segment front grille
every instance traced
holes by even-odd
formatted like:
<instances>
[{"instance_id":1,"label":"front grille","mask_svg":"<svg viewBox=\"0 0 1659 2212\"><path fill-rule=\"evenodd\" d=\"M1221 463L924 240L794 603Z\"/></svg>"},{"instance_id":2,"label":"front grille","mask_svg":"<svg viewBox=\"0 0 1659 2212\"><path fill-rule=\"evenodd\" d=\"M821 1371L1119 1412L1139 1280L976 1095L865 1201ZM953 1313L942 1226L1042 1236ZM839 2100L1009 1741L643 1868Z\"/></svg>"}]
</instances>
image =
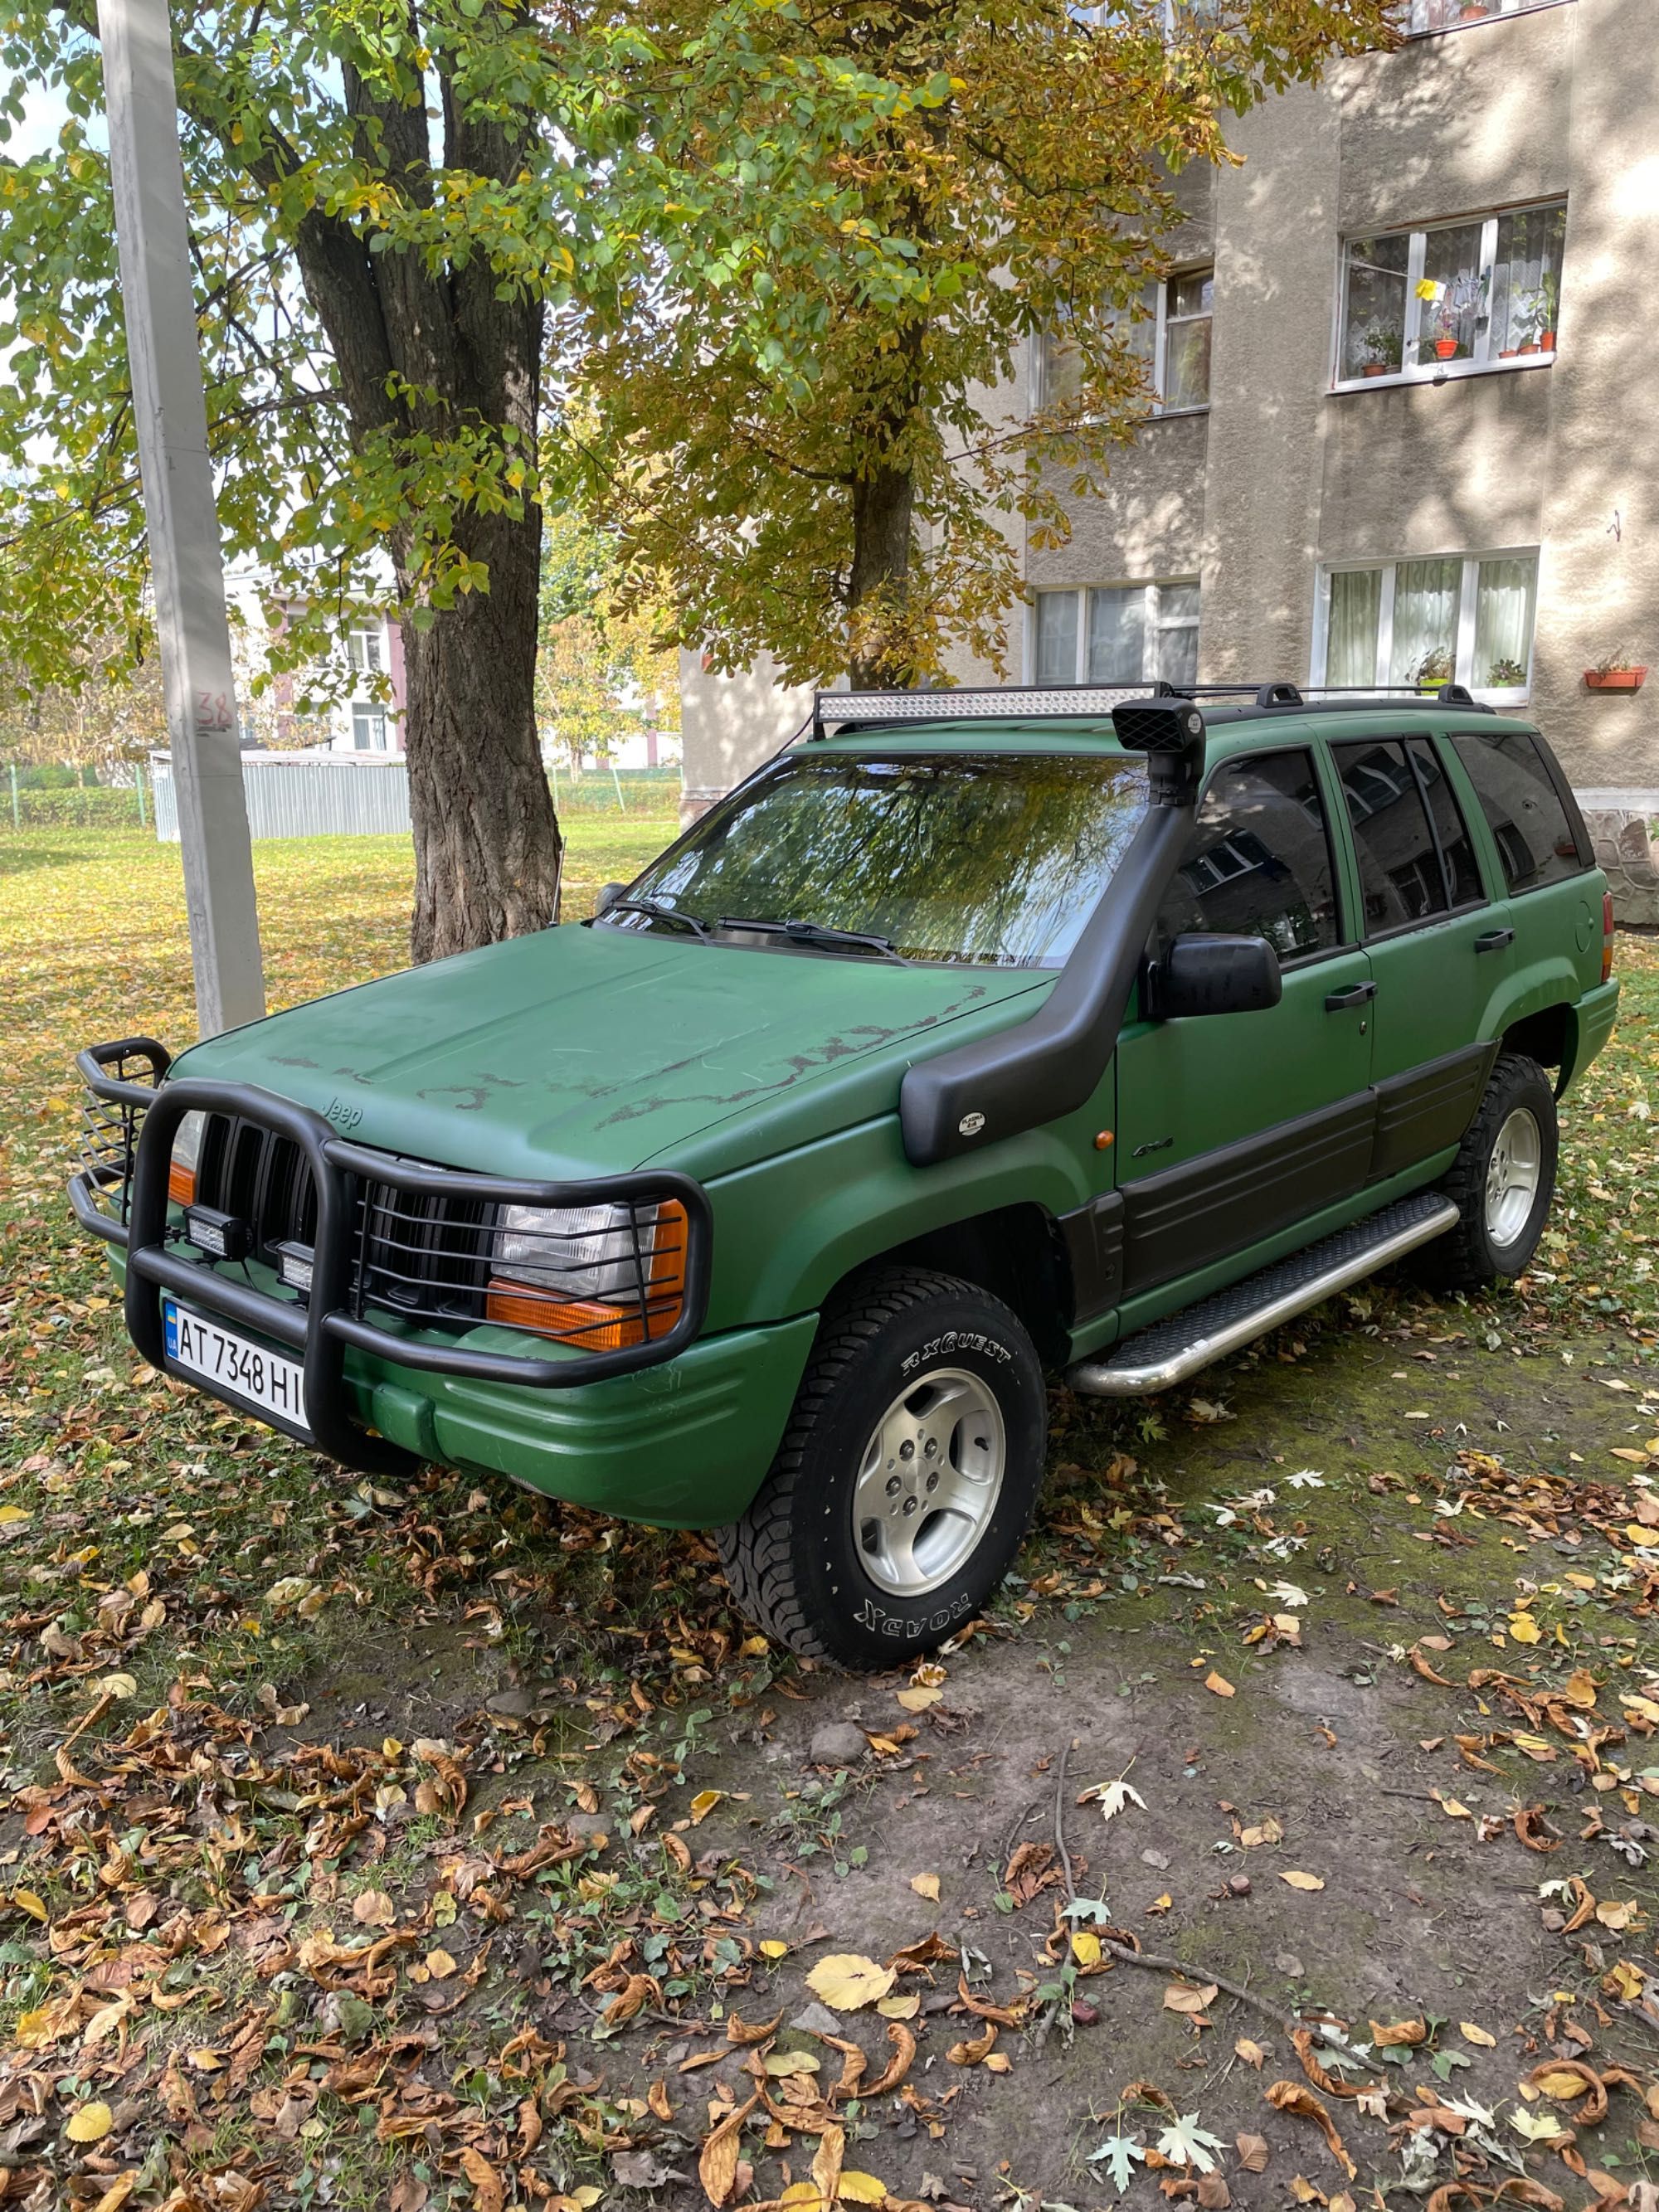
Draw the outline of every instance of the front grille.
<instances>
[{"instance_id":1,"label":"front grille","mask_svg":"<svg viewBox=\"0 0 1659 2212\"><path fill-rule=\"evenodd\" d=\"M421 1324L468 1328L491 1319L592 1350L666 1335L682 1310L686 1235L680 1210L642 1203L617 1206L611 1238L624 1256L611 1263L603 1298L584 1296L577 1260L581 1237L549 1234L539 1238L541 1270L570 1268L577 1287L568 1291L498 1273L499 1207L492 1201L428 1191L415 1192L365 1176L356 1183L349 1310L360 1319L370 1305L397 1312ZM198 1200L249 1224L256 1256L275 1268L282 1243L313 1243L316 1231L316 1195L310 1165L293 1141L253 1121L210 1115L203 1133L195 1185Z\"/></svg>"}]
</instances>

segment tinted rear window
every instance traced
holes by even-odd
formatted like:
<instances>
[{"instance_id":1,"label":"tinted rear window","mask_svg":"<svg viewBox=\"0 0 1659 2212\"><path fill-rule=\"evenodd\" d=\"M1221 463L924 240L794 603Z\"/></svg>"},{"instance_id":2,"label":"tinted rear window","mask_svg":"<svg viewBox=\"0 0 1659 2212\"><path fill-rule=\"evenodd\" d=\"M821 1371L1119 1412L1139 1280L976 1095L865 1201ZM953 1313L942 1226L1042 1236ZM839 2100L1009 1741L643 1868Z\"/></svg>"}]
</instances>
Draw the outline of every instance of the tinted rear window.
<instances>
[{"instance_id":1,"label":"tinted rear window","mask_svg":"<svg viewBox=\"0 0 1659 2212\"><path fill-rule=\"evenodd\" d=\"M1496 839L1509 892L1518 893L1541 887L1583 871L1575 830L1558 792L1537 738L1527 732L1460 733L1453 740Z\"/></svg>"}]
</instances>

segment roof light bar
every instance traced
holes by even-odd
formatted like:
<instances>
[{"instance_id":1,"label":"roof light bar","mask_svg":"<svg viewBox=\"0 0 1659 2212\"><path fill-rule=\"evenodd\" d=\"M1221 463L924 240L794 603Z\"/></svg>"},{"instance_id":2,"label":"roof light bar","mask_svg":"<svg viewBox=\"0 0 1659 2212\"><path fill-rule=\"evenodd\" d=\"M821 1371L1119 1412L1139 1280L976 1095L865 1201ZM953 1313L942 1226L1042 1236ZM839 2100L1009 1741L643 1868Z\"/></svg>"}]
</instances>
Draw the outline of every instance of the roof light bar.
<instances>
[{"instance_id":1,"label":"roof light bar","mask_svg":"<svg viewBox=\"0 0 1659 2212\"><path fill-rule=\"evenodd\" d=\"M1121 687L1082 686L1068 688L1035 686L975 690L897 690L869 693L821 692L815 698L813 721L817 732L834 723L952 720L983 718L1061 718L1084 715L1109 718L1114 707L1122 701L1146 695L1146 685Z\"/></svg>"}]
</instances>

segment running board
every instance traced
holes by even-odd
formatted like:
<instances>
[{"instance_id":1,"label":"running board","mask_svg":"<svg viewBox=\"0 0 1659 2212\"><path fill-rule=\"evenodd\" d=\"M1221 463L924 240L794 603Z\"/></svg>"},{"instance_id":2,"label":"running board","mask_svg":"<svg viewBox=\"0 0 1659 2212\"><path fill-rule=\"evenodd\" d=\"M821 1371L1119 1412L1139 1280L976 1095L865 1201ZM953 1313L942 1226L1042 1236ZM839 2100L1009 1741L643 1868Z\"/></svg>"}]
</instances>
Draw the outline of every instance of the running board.
<instances>
[{"instance_id":1,"label":"running board","mask_svg":"<svg viewBox=\"0 0 1659 2212\"><path fill-rule=\"evenodd\" d=\"M1457 1206L1443 1194L1427 1191L1405 1198L1126 1340L1106 1358L1079 1362L1066 1373L1067 1385L1081 1395L1108 1396L1150 1395L1176 1385L1207 1365L1450 1229L1460 1217Z\"/></svg>"}]
</instances>

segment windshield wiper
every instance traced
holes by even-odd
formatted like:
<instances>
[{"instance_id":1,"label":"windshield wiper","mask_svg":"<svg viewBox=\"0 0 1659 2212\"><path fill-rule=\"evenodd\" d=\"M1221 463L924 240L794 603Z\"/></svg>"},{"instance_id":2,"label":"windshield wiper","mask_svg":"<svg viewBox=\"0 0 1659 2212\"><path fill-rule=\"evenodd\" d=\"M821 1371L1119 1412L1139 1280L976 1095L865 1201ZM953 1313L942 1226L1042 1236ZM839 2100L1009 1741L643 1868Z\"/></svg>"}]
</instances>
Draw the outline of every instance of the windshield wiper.
<instances>
[{"instance_id":1,"label":"windshield wiper","mask_svg":"<svg viewBox=\"0 0 1659 2212\"><path fill-rule=\"evenodd\" d=\"M614 915L633 913L652 919L678 924L691 931L699 938L707 939L712 934L708 926L696 915L649 898L619 898L611 902L595 919L604 922Z\"/></svg>"},{"instance_id":2,"label":"windshield wiper","mask_svg":"<svg viewBox=\"0 0 1659 2212\"><path fill-rule=\"evenodd\" d=\"M837 928L805 919L769 920L758 918L720 917L716 926L720 931L745 931L785 937L793 941L825 949L871 950L902 964L909 964L896 950L891 939L883 935Z\"/></svg>"}]
</instances>

